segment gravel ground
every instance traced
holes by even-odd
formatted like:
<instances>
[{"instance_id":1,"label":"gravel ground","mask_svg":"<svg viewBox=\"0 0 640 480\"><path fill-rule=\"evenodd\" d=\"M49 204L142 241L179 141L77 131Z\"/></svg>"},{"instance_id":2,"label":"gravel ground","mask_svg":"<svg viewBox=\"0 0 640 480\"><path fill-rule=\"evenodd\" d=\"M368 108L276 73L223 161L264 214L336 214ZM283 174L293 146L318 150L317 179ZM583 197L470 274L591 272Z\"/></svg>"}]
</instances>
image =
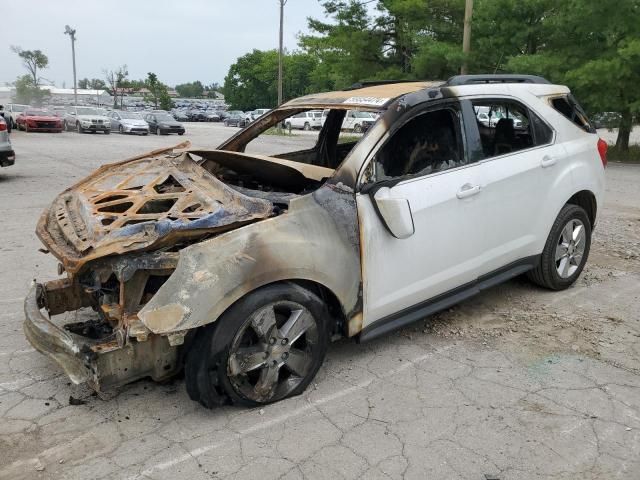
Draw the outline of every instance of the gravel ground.
<instances>
[{"instance_id":1,"label":"gravel ground","mask_svg":"<svg viewBox=\"0 0 640 480\"><path fill-rule=\"evenodd\" d=\"M39 214L61 190L101 165L189 138L195 146L213 147L237 129L198 124L188 126L186 137L14 133L11 137L18 155L16 166L0 170L0 196L4 208L0 249L0 479L167 479L270 478L479 479L636 479L640 478L640 183L640 166L609 164L607 198L600 215L589 262L577 285L562 293L544 291L519 278L389 336L361 346L345 340L333 344L314 384L302 396L260 409L224 408L208 411L188 399L181 379L162 385L142 380L119 390L105 400L92 395L86 388L71 385L59 369L29 346L22 333L22 300L32 280L54 278L56 261L38 251L41 245L33 233ZM306 144L309 136L299 135L291 138L269 137L259 146L268 152L282 151L292 144Z\"/></svg>"}]
</instances>

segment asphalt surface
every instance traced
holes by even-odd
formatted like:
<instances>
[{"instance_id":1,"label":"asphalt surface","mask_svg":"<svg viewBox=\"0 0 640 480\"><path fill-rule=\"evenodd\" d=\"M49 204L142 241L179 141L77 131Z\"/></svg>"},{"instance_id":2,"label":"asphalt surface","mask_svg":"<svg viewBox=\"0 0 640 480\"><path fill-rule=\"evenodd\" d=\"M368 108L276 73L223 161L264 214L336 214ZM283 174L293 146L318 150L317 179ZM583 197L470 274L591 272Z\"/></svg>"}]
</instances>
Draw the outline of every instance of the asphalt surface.
<instances>
[{"instance_id":1,"label":"asphalt surface","mask_svg":"<svg viewBox=\"0 0 640 480\"><path fill-rule=\"evenodd\" d=\"M32 280L55 279L56 260L42 253L33 229L41 212L59 192L104 163L116 161L189 138L195 146L213 147L237 129L216 125L189 125L185 137L12 133L18 164L0 171L0 198L3 206L0 249L0 479L180 479L245 478L502 479L640 479L640 174L640 167L611 164L607 170L607 203L600 213L589 263L578 283L566 292L546 292L519 278L406 329L364 345L342 340L331 346L324 366L306 394L260 409L226 407L208 411L189 399L181 379L163 385L143 380L116 391L106 400L94 396L84 387L73 386L54 364L31 348L22 334L22 302ZM270 137L254 145L269 154L308 142L307 135L288 138Z\"/></svg>"}]
</instances>

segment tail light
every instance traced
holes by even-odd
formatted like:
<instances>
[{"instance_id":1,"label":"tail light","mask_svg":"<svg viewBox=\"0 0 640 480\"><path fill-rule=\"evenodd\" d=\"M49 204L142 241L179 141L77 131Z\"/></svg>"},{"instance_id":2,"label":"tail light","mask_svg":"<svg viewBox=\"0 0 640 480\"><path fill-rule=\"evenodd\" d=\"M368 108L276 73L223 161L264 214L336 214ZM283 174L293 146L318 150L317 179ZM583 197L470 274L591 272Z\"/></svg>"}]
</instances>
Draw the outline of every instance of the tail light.
<instances>
[{"instance_id":1,"label":"tail light","mask_svg":"<svg viewBox=\"0 0 640 480\"><path fill-rule=\"evenodd\" d=\"M7 129L7 125L4 121L0 121L0 131L6 131Z\"/></svg>"},{"instance_id":2,"label":"tail light","mask_svg":"<svg viewBox=\"0 0 640 480\"><path fill-rule=\"evenodd\" d=\"M608 146L607 142L602 139L599 139L597 144L597 148L604 168L606 168L608 162L607 157Z\"/></svg>"}]
</instances>

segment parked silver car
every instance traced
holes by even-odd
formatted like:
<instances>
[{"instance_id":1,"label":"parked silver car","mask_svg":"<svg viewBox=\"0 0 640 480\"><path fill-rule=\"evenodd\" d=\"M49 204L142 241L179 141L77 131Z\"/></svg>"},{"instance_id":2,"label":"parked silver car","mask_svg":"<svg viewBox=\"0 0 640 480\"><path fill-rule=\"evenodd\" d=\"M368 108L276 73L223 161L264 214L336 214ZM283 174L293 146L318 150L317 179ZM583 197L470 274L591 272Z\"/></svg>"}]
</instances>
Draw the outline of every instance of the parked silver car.
<instances>
[{"instance_id":1,"label":"parked silver car","mask_svg":"<svg viewBox=\"0 0 640 480\"><path fill-rule=\"evenodd\" d=\"M118 111L112 111L109 115L111 122L111 129L116 130L121 133L148 135L149 131L149 124L143 119L141 114L136 112Z\"/></svg>"}]
</instances>

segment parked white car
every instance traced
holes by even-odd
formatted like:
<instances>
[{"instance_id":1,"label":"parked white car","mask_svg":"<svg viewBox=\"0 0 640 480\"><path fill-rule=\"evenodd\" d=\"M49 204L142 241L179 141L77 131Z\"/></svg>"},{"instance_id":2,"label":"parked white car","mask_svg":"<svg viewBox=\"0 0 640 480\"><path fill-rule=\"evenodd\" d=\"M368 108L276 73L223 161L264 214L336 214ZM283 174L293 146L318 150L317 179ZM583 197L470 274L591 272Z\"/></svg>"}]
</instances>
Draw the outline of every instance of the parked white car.
<instances>
[{"instance_id":1,"label":"parked white car","mask_svg":"<svg viewBox=\"0 0 640 480\"><path fill-rule=\"evenodd\" d=\"M9 104L5 106L5 121L9 117L12 123L10 128L17 128L17 117L29 108L32 108L28 105L18 104Z\"/></svg>"},{"instance_id":2,"label":"parked white car","mask_svg":"<svg viewBox=\"0 0 640 480\"><path fill-rule=\"evenodd\" d=\"M296 114L291 116L285 120L285 129L298 129L305 130L320 129L322 125L321 118L322 120L322 113L321 109L316 111L308 111Z\"/></svg>"},{"instance_id":3,"label":"parked white car","mask_svg":"<svg viewBox=\"0 0 640 480\"><path fill-rule=\"evenodd\" d=\"M111 130L111 120L107 115L106 110L83 106L70 106L67 109L64 119L64 126L67 131L75 130L79 133L100 131L108 135Z\"/></svg>"},{"instance_id":4,"label":"parked white car","mask_svg":"<svg viewBox=\"0 0 640 480\"><path fill-rule=\"evenodd\" d=\"M185 143L103 167L59 195L38 222L37 233L47 250L57 257L67 277L33 286L25 301L25 333L33 346L59 363L74 383L86 382L100 390L148 376L162 381L184 369L188 396L209 408L231 402L253 406L274 402L304 392L322 364L331 338L352 337L364 342L421 319L525 272L534 283L553 290L565 290L577 280L588 258L592 233L603 199L607 144L597 134L567 88L530 75L455 76L447 82L408 82L311 95L289 101L229 138L216 149L186 149ZM270 156L248 152L247 145L291 114L329 110L314 146ZM344 142L339 138L345 111L381 112L381 117L360 139ZM506 112L494 126L478 124L475 108ZM84 308L84 315L67 314Z\"/></svg>"},{"instance_id":5,"label":"parked white car","mask_svg":"<svg viewBox=\"0 0 640 480\"><path fill-rule=\"evenodd\" d=\"M342 126L343 130L353 131L355 133L362 133L368 130L375 122L377 118L372 112L355 110L349 110L346 114Z\"/></svg>"},{"instance_id":6,"label":"parked white car","mask_svg":"<svg viewBox=\"0 0 640 480\"><path fill-rule=\"evenodd\" d=\"M6 167L14 165L15 161L15 154L10 140L10 136L8 130L9 128L7 123L4 118L5 117L0 116L0 167Z\"/></svg>"},{"instance_id":7,"label":"parked white car","mask_svg":"<svg viewBox=\"0 0 640 480\"><path fill-rule=\"evenodd\" d=\"M271 110L272 109L262 108L258 108L260 109L256 109L251 112L250 113L250 117L251 121L253 121L257 119Z\"/></svg>"}]
</instances>

